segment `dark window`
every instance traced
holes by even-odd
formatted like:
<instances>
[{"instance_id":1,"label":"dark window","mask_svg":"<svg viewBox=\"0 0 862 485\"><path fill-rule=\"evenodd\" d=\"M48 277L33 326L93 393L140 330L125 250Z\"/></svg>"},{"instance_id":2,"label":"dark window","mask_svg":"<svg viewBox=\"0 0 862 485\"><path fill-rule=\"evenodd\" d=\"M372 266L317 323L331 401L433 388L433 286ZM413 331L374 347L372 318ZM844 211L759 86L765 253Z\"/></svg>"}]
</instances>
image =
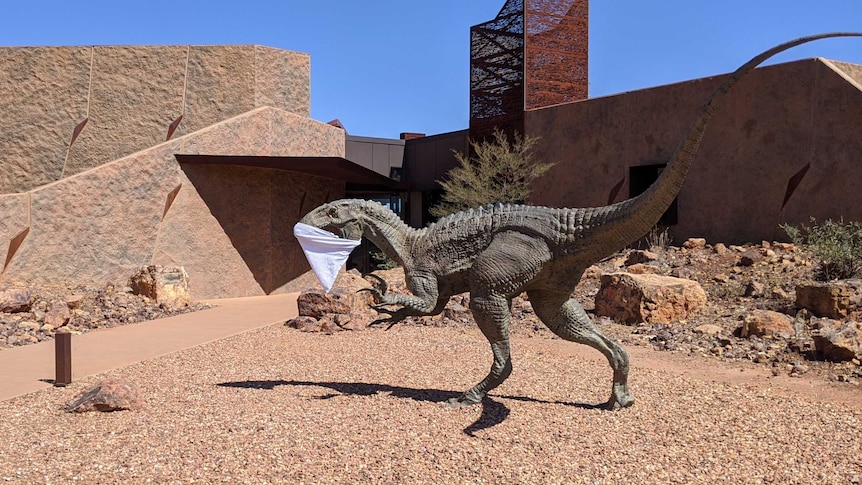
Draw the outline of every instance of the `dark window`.
<instances>
[{"instance_id":1,"label":"dark window","mask_svg":"<svg viewBox=\"0 0 862 485\"><path fill-rule=\"evenodd\" d=\"M391 263L382 251L363 236L360 245L352 251L346 264L347 269L358 269L363 275L378 269L382 269ZM351 198L358 198L376 201L389 208L403 219L403 202L400 194L349 192L346 195Z\"/></svg>"},{"instance_id":2,"label":"dark window","mask_svg":"<svg viewBox=\"0 0 862 485\"><path fill-rule=\"evenodd\" d=\"M629 168L629 197L635 197L644 192L656 181L667 164L654 164L650 165L636 166ZM670 226L678 224L678 202L676 197L657 224L665 226Z\"/></svg>"}]
</instances>

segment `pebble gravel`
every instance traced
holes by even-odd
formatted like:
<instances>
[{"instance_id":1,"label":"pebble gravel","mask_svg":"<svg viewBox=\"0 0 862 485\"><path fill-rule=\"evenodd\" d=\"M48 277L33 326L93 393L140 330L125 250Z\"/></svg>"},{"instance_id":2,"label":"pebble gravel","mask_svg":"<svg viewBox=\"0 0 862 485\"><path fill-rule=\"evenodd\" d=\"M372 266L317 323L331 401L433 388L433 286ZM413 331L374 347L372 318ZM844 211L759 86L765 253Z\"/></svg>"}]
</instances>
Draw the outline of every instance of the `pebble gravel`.
<instances>
[{"instance_id":1,"label":"pebble gravel","mask_svg":"<svg viewBox=\"0 0 862 485\"><path fill-rule=\"evenodd\" d=\"M404 484L694 484L862 484L862 404L776 391L769 386L694 378L669 370L639 366L634 358L630 383L637 401L633 407L612 413L595 407L609 397L611 374L605 361L556 350L562 342L517 337L513 342L515 373L481 405L452 411L441 404L477 382L487 371L491 359L487 343L476 329L402 326L389 331L375 330L334 333L304 333L279 324L80 380L64 388L50 388L0 403L0 482L20 483L297 484L359 483ZM62 406L107 376L137 385L146 404L140 409L107 413L67 414ZM704 367L722 364L704 359Z\"/></svg>"}]
</instances>

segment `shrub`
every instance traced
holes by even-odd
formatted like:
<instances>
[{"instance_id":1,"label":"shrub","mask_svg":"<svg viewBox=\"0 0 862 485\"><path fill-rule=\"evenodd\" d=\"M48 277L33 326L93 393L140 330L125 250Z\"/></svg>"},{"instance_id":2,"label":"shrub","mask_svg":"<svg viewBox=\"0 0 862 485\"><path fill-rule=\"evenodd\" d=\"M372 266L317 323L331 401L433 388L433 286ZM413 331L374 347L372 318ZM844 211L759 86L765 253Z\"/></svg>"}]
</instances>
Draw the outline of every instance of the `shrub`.
<instances>
[{"instance_id":1,"label":"shrub","mask_svg":"<svg viewBox=\"0 0 862 485\"><path fill-rule=\"evenodd\" d=\"M646 236L646 241L647 247L651 250L666 250L672 244L672 238L669 233L669 227L661 225L655 225Z\"/></svg>"},{"instance_id":2,"label":"shrub","mask_svg":"<svg viewBox=\"0 0 862 485\"><path fill-rule=\"evenodd\" d=\"M447 172L445 179L438 181L444 191L441 202L430 209L431 214L437 218L456 212L492 203L525 203L530 193L530 183L545 173L554 164L534 162L530 152L538 140L536 137L525 136L515 133L512 141L499 129L494 132L492 140L470 142L473 153L472 157L457 151L453 152L460 165Z\"/></svg>"},{"instance_id":3,"label":"shrub","mask_svg":"<svg viewBox=\"0 0 862 485\"><path fill-rule=\"evenodd\" d=\"M387 270L395 268L399 266L397 262L387 256L384 252L372 245L372 249L369 249L369 254L373 268L371 270Z\"/></svg>"},{"instance_id":4,"label":"shrub","mask_svg":"<svg viewBox=\"0 0 862 485\"><path fill-rule=\"evenodd\" d=\"M843 219L836 222L828 219L819 225L813 217L810 226L802 225L797 227L786 224L780 226L788 235L795 244L802 247L813 255L819 261L818 278L826 280L851 278L862 274L862 223L858 222L845 223Z\"/></svg>"}]
</instances>

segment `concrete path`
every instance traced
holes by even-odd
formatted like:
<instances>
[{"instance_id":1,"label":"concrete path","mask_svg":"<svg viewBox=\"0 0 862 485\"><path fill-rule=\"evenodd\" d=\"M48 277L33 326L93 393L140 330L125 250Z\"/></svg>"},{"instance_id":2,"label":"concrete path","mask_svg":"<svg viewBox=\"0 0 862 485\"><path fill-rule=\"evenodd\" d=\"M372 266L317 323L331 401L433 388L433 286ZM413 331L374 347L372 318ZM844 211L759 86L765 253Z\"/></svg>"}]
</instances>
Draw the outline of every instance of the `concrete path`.
<instances>
[{"instance_id":1,"label":"concrete path","mask_svg":"<svg viewBox=\"0 0 862 485\"><path fill-rule=\"evenodd\" d=\"M280 295L216 300L208 301L214 308L137 324L97 330L72 337L72 381L82 378L248 331L286 321L297 315L296 293ZM0 351L0 400L5 400L52 386L55 375L54 340Z\"/></svg>"}]
</instances>

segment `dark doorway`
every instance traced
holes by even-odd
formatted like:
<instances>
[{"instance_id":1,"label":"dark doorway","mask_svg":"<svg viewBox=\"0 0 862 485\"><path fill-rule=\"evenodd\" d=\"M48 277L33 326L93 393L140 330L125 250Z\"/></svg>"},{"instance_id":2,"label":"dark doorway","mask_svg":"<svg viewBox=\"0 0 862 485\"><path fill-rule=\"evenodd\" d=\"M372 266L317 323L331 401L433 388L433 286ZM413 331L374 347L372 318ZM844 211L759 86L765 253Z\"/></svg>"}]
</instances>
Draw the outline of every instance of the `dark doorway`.
<instances>
[{"instance_id":1,"label":"dark doorway","mask_svg":"<svg viewBox=\"0 0 862 485\"><path fill-rule=\"evenodd\" d=\"M644 192L656 181L667 164L664 163L660 164L655 164L639 166L634 166L629 168L629 197L636 197ZM664 226L672 226L678 224L678 201L676 197L657 224Z\"/></svg>"}]
</instances>

